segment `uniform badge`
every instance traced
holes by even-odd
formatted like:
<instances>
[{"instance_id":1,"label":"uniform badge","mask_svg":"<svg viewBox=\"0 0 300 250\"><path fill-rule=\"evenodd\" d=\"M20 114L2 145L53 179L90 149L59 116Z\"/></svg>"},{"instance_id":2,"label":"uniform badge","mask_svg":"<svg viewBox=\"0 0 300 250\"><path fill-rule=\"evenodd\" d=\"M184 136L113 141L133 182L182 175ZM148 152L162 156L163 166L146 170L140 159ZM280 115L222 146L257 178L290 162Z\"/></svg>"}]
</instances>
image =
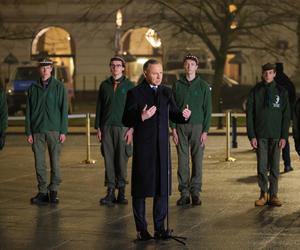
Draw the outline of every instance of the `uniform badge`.
<instances>
[{"instance_id":1,"label":"uniform badge","mask_svg":"<svg viewBox=\"0 0 300 250\"><path fill-rule=\"evenodd\" d=\"M273 107L276 108L280 108L280 99L279 95L275 95L275 102L273 103Z\"/></svg>"}]
</instances>

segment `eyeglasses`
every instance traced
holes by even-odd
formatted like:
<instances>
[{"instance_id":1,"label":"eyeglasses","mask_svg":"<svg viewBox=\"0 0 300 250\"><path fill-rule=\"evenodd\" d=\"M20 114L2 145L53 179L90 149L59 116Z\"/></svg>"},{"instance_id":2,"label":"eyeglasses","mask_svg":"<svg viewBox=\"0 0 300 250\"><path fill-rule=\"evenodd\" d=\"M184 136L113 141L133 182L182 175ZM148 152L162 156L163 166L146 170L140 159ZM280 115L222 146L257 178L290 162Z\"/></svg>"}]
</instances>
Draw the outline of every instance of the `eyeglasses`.
<instances>
[{"instance_id":1,"label":"eyeglasses","mask_svg":"<svg viewBox=\"0 0 300 250\"><path fill-rule=\"evenodd\" d=\"M110 67L113 68L119 68L123 66L122 64L110 64Z\"/></svg>"}]
</instances>

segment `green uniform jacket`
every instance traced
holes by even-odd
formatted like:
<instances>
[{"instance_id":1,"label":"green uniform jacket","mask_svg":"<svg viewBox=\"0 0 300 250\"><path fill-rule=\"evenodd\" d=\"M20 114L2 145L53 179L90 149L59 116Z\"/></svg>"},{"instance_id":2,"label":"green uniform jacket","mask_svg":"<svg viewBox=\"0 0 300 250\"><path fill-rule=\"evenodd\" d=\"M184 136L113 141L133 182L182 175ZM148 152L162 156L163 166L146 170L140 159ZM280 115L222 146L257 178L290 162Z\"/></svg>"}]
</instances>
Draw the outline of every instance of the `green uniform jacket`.
<instances>
[{"instance_id":1,"label":"green uniform jacket","mask_svg":"<svg viewBox=\"0 0 300 250\"><path fill-rule=\"evenodd\" d=\"M32 84L27 93L27 101L26 112L25 129L26 135L31 135L34 133L42 133L48 131L56 131L62 134L67 134L68 118L68 112L67 95L63 83L51 77L48 84L48 88L44 89L40 81Z\"/></svg>"},{"instance_id":2,"label":"green uniform jacket","mask_svg":"<svg viewBox=\"0 0 300 250\"><path fill-rule=\"evenodd\" d=\"M101 128L105 125L110 125L124 127L122 122L122 118L126 100L127 92L130 89L134 87L134 84L128 79L123 76L115 91L114 92L113 85L114 82L112 77L110 77L101 83L100 88L99 86L97 105L96 111L95 126L94 124L95 129Z\"/></svg>"},{"instance_id":3,"label":"green uniform jacket","mask_svg":"<svg viewBox=\"0 0 300 250\"><path fill-rule=\"evenodd\" d=\"M7 127L7 123L8 113L7 108L6 95L4 90L0 87L0 134L4 132L6 132L5 131Z\"/></svg>"},{"instance_id":4,"label":"green uniform jacket","mask_svg":"<svg viewBox=\"0 0 300 250\"><path fill-rule=\"evenodd\" d=\"M202 124L203 128L203 132L208 132L210 125L212 108L211 97L211 93L208 84L198 76L189 83L185 77L183 77L174 83L173 88L173 92L175 99L176 103L180 110L183 110L188 104L191 111L192 111L190 119L189 118L188 124ZM171 123L171 127L175 129L175 124Z\"/></svg>"},{"instance_id":5,"label":"green uniform jacket","mask_svg":"<svg viewBox=\"0 0 300 250\"><path fill-rule=\"evenodd\" d=\"M276 139L288 139L288 134L290 118L290 110L289 105L288 92L283 88L278 85L274 82L268 84L264 82L259 82L250 92L247 103L247 108L246 112L247 116L247 130L249 141L253 138Z\"/></svg>"}]
</instances>

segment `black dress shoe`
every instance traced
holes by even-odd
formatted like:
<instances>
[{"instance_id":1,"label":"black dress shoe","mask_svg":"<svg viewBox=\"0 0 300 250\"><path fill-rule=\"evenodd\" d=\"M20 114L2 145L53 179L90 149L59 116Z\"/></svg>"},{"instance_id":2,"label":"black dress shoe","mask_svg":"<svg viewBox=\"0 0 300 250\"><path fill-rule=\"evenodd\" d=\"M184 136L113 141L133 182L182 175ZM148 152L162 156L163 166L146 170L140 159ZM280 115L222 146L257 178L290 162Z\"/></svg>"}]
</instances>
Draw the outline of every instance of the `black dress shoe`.
<instances>
[{"instance_id":1,"label":"black dress shoe","mask_svg":"<svg viewBox=\"0 0 300 250\"><path fill-rule=\"evenodd\" d=\"M59 203L59 198L57 196L57 191L50 191L50 195L49 193L50 197L50 203L57 204Z\"/></svg>"},{"instance_id":2,"label":"black dress shoe","mask_svg":"<svg viewBox=\"0 0 300 250\"><path fill-rule=\"evenodd\" d=\"M162 229L163 230L155 231L154 236L155 239L158 240L166 240L170 238L170 232L168 230Z\"/></svg>"},{"instance_id":3,"label":"black dress shoe","mask_svg":"<svg viewBox=\"0 0 300 250\"><path fill-rule=\"evenodd\" d=\"M41 193L39 192L36 196L31 198L30 200L32 204L45 204L49 202L49 200L48 193Z\"/></svg>"},{"instance_id":4,"label":"black dress shoe","mask_svg":"<svg viewBox=\"0 0 300 250\"><path fill-rule=\"evenodd\" d=\"M199 197L200 196L192 196L192 205L196 206L200 206L202 203Z\"/></svg>"},{"instance_id":5,"label":"black dress shoe","mask_svg":"<svg viewBox=\"0 0 300 250\"><path fill-rule=\"evenodd\" d=\"M137 233L137 240L140 241L147 241L153 239L153 238L150 233L146 230L142 231Z\"/></svg>"},{"instance_id":6,"label":"black dress shoe","mask_svg":"<svg viewBox=\"0 0 300 250\"><path fill-rule=\"evenodd\" d=\"M177 206L182 206L190 204L190 197L188 196L181 196L179 200L177 200Z\"/></svg>"},{"instance_id":7,"label":"black dress shoe","mask_svg":"<svg viewBox=\"0 0 300 250\"><path fill-rule=\"evenodd\" d=\"M294 170L293 169L291 166L285 166L284 169L285 174L286 173Z\"/></svg>"}]
</instances>

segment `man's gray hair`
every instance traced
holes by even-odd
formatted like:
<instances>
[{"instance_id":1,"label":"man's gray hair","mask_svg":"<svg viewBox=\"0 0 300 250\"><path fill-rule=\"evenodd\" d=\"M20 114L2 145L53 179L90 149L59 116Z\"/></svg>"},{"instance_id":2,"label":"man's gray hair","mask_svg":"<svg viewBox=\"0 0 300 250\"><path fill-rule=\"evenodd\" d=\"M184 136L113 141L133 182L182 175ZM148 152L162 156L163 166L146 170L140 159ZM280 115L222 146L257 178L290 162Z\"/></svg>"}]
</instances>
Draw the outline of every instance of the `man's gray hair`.
<instances>
[{"instance_id":1,"label":"man's gray hair","mask_svg":"<svg viewBox=\"0 0 300 250\"><path fill-rule=\"evenodd\" d=\"M143 67L143 71L146 71L148 69L149 65L160 64L162 63L156 59L150 59L144 63Z\"/></svg>"}]
</instances>

